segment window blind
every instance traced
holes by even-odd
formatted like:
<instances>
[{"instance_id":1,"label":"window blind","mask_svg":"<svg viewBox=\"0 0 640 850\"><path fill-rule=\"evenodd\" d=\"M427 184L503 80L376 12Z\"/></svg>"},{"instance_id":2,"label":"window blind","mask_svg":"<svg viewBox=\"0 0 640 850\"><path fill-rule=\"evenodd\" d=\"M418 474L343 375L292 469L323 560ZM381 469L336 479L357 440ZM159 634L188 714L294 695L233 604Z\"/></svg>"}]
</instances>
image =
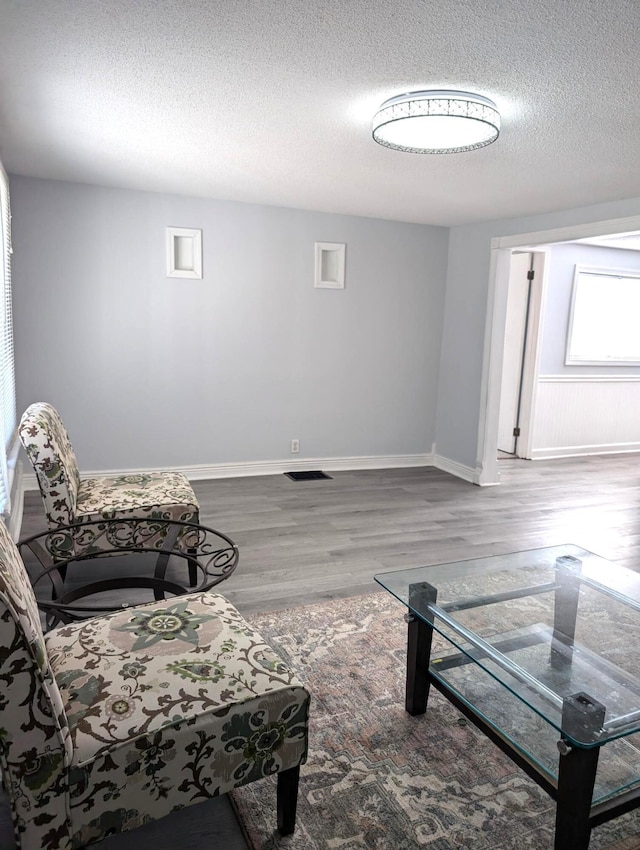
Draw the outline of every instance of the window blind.
<instances>
[{"instance_id":1,"label":"window blind","mask_svg":"<svg viewBox=\"0 0 640 850\"><path fill-rule=\"evenodd\" d=\"M2 292L0 302L0 479L0 514L6 517L10 510L10 484L7 460L9 451L15 435L16 425L15 375L11 287L11 221L9 187L7 175L0 162L0 237L0 267L2 271Z\"/></svg>"}]
</instances>

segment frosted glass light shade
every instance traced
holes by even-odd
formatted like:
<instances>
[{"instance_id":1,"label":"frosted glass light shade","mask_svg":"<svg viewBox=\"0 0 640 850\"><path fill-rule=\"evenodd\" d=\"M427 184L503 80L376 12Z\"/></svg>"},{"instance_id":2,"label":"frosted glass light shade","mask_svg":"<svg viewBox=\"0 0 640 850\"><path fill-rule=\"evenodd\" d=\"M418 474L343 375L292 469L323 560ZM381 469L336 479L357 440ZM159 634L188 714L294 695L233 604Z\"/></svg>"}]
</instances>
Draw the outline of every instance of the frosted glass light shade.
<instances>
[{"instance_id":1,"label":"frosted glass light shade","mask_svg":"<svg viewBox=\"0 0 640 850\"><path fill-rule=\"evenodd\" d=\"M486 97L466 92L450 91L419 91L396 96L384 102L373 119L373 139L381 145L402 151L420 153L453 153L473 150L488 145L497 139L500 131L500 115L494 103Z\"/></svg>"}]
</instances>

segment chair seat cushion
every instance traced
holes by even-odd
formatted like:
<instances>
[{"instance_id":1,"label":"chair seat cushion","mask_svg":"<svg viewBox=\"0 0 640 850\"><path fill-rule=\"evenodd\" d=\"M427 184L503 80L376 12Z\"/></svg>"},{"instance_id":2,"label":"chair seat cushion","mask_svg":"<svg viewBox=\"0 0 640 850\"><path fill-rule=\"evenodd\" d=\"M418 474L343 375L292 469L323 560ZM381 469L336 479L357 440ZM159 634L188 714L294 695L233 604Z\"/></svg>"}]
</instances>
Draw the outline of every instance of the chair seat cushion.
<instances>
[{"instance_id":1,"label":"chair seat cushion","mask_svg":"<svg viewBox=\"0 0 640 850\"><path fill-rule=\"evenodd\" d=\"M205 713L220 715L228 724L237 706L243 714L276 690L299 691L298 698L305 703L308 694L289 669L223 596L211 593L197 593L121 610L106 616L56 628L44 636L54 676L62 695L74 748L74 762L81 764L140 736L152 737L160 730Z\"/></svg>"},{"instance_id":2,"label":"chair seat cushion","mask_svg":"<svg viewBox=\"0 0 640 850\"><path fill-rule=\"evenodd\" d=\"M75 520L79 522L132 516L159 518L197 523L199 519L199 505L192 487L184 474L176 472L158 472L130 475L81 479L77 496Z\"/></svg>"},{"instance_id":3,"label":"chair seat cushion","mask_svg":"<svg viewBox=\"0 0 640 850\"><path fill-rule=\"evenodd\" d=\"M120 797L125 788L135 787L135 808L127 808L124 830L201 800L228 792L232 788L305 762L307 753L309 693L280 659L222 595L197 593L119 611L106 616L60 627L44 635L51 665L64 702L74 749L69 776L74 848L105 834L113 817L122 820Z\"/></svg>"}]
</instances>

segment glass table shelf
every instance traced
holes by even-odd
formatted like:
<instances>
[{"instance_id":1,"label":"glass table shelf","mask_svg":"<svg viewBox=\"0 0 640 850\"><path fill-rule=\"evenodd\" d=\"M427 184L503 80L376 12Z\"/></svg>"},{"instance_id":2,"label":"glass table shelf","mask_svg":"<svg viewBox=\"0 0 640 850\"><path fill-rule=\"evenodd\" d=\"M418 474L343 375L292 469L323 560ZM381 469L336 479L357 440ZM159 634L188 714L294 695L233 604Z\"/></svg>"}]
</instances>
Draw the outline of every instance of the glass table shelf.
<instances>
[{"instance_id":1,"label":"glass table shelf","mask_svg":"<svg viewBox=\"0 0 640 850\"><path fill-rule=\"evenodd\" d=\"M576 850L587 847L591 827L640 804L640 656L635 649L640 631L640 576L572 544L504 555L378 574L374 579L408 608L407 709L412 715L425 712L430 684L436 687L558 801L557 848L569 839ZM577 822L582 823L583 836L571 832ZM564 814L577 805L580 817ZM582 790L567 793L574 784Z\"/></svg>"}]
</instances>

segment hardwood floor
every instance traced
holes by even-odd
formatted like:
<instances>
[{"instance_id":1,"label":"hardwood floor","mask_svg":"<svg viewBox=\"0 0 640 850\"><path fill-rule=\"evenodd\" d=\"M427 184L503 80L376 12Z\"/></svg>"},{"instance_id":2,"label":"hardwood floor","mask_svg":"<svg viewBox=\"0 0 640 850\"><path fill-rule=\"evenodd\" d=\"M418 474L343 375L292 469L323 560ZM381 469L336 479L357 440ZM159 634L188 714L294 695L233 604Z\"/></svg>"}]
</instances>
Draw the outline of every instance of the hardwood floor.
<instances>
[{"instance_id":1,"label":"hardwood floor","mask_svg":"<svg viewBox=\"0 0 640 850\"><path fill-rule=\"evenodd\" d=\"M295 482L284 476L224 479L193 483L201 505L201 523L225 532L239 545L240 561L236 573L218 589L245 615L379 590L372 577L377 572L572 542L628 567L640 570L640 454L631 454L530 462L510 459L500 462L501 486L482 489L433 468L330 473L333 479ZM139 850L183 847L198 850L214 846L227 850L247 848L226 797L192 810L175 814L162 822L100 844L106 850ZM26 495L22 538L45 529L45 523L39 493L29 491ZM0 849L12 848L6 809L0 812Z\"/></svg>"},{"instance_id":2,"label":"hardwood floor","mask_svg":"<svg viewBox=\"0 0 640 850\"><path fill-rule=\"evenodd\" d=\"M376 591L372 576L377 572L571 542L635 569L640 567L640 455L619 455L540 462L511 460L500 463L501 486L481 489L437 469L428 468L334 473L332 479L296 483L283 476L196 482L194 486L201 504L203 522L228 533L240 547L240 564L223 591L244 614L298 605L323 599Z\"/></svg>"}]
</instances>

